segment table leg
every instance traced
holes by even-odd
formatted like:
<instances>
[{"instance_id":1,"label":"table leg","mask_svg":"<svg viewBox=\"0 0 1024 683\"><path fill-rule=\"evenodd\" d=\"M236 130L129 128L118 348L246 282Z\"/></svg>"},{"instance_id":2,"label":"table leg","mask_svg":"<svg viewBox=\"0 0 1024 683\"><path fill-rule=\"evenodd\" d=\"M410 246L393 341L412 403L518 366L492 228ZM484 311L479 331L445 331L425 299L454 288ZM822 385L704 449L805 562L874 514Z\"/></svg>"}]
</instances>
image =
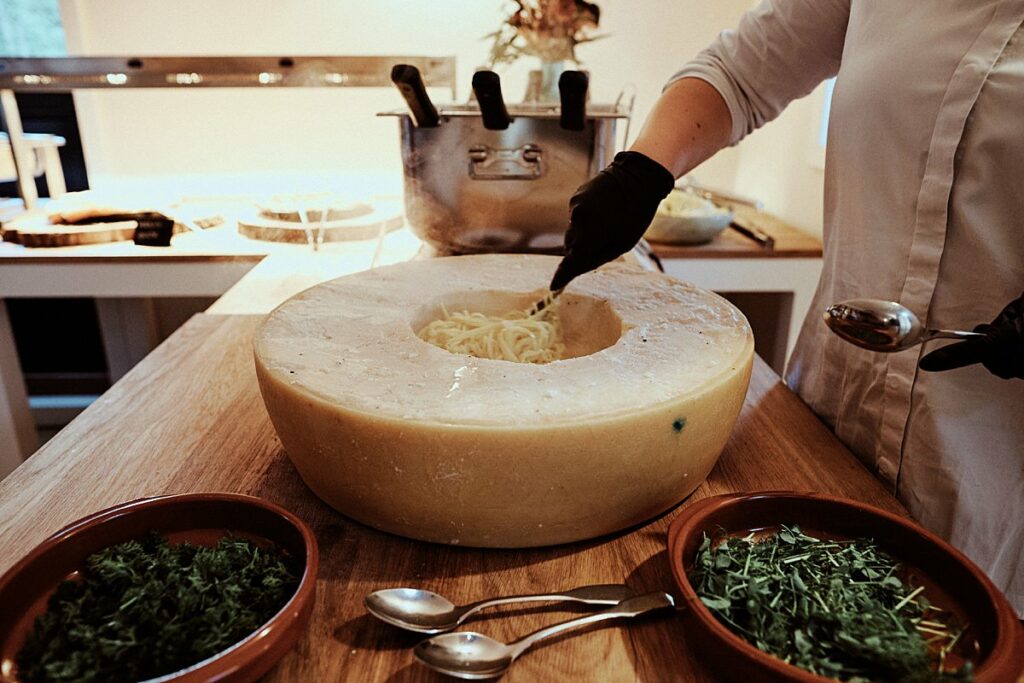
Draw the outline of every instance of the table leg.
<instances>
[{"instance_id":1,"label":"table leg","mask_svg":"<svg viewBox=\"0 0 1024 683\"><path fill-rule=\"evenodd\" d=\"M6 305L0 300L0 480L14 469L38 447L36 429L30 410L23 377L18 358L13 334L7 313Z\"/></svg>"},{"instance_id":2,"label":"table leg","mask_svg":"<svg viewBox=\"0 0 1024 683\"><path fill-rule=\"evenodd\" d=\"M159 340L157 322L152 300L146 299L97 298L96 302L99 324L111 382L116 382L155 348Z\"/></svg>"},{"instance_id":3,"label":"table leg","mask_svg":"<svg viewBox=\"0 0 1024 683\"><path fill-rule=\"evenodd\" d=\"M59 154L59 147L48 145L42 148L45 163L44 170L49 198L56 199L67 193L64 174Z\"/></svg>"},{"instance_id":4,"label":"table leg","mask_svg":"<svg viewBox=\"0 0 1024 683\"><path fill-rule=\"evenodd\" d=\"M21 119L14 92L8 89L1 89L0 94L0 115L6 125L8 136L16 171L19 193L27 209L31 209L35 207L38 201L38 195L35 183L34 170L34 154L30 146L24 139Z\"/></svg>"}]
</instances>

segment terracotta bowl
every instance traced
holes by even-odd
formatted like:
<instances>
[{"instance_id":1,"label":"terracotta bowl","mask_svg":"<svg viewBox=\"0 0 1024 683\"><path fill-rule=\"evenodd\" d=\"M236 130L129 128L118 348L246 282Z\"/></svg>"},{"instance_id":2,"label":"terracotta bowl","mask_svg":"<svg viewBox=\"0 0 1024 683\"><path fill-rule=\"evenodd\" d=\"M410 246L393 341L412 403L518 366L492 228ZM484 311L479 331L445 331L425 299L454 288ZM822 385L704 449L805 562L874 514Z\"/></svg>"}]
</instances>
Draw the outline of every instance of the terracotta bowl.
<instances>
[{"instance_id":1,"label":"terracotta bowl","mask_svg":"<svg viewBox=\"0 0 1024 683\"><path fill-rule=\"evenodd\" d=\"M317 541L306 524L287 510L258 498L236 494L206 493L163 496L143 499L115 506L74 522L45 540L0 578L0 682L18 683L15 657L57 586L79 570L88 556L112 545L139 537L153 529L172 542L186 541L200 545L214 545L228 531L257 542L271 542L304 561L304 569L295 595L265 626L230 648L192 666L153 680L195 683L201 681L254 681L271 668L296 642L311 617L318 561Z\"/></svg>"},{"instance_id":2,"label":"terracotta bowl","mask_svg":"<svg viewBox=\"0 0 1024 683\"><path fill-rule=\"evenodd\" d=\"M980 647L979 657L974 658L976 683L1002 683L1016 681L1024 672L1024 635L1011 605L980 569L952 546L905 518L862 503L823 495L788 492L768 492L751 494L735 494L706 498L684 508L669 529L669 553L674 577L682 592L682 614L689 641L704 660L717 667L727 680L822 683L830 680L786 663L762 651L727 629L697 597L687 575L704 535L738 535L795 523L809 535L833 537L871 537L894 558L912 570L925 586L931 603L950 611L970 627L967 636L975 638Z\"/></svg>"}]
</instances>

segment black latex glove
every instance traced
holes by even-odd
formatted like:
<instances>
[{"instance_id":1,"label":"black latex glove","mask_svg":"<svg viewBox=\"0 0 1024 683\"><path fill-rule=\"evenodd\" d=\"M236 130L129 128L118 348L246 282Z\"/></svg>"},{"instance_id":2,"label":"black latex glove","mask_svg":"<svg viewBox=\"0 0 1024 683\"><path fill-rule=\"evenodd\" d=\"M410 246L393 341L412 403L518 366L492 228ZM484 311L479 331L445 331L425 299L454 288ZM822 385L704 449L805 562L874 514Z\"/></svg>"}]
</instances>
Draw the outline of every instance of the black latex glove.
<instances>
[{"instance_id":1,"label":"black latex glove","mask_svg":"<svg viewBox=\"0 0 1024 683\"><path fill-rule=\"evenodd\" d=\"M577 190L570 201L570 224L565 237L565 255L558 267L550 285L552 290L562 289L573 279L623 255L637 244L651 222L660 203L674 188L674 177L666 168L639 152L628 151L618 153L611 164Z\"/></svg>"},{"instance_id":2,"label":"black latex glove","mask_svg":"<svg viewBox=\"0 0 1024 683\"><path fill-rule=\"evenodd\" d=\"M1024 292L1020 297L1007 305L997 317L989 324L978 325L974 330L985 335L945 346L924 356L919 363L920 369L928 371L941 371L957 368L979 362L993 374L1004 379L1016 378L1024 379Z\"/></svg>"}]
</instances>

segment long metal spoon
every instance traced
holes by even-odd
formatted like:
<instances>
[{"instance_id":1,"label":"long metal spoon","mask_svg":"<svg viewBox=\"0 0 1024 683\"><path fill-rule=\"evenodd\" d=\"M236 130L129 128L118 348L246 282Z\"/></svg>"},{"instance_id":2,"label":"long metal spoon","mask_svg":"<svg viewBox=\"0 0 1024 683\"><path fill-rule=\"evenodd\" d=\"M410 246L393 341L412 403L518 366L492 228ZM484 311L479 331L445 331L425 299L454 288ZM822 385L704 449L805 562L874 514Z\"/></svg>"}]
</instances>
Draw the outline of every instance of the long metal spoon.
<instances>
[{"instance_id":1,"label":"long metal spoon","mask_svg":"<svg viewBox=\"0 0 1024 683\"><path fill-rule=\"evenodd\" d=\"M567 631L605 620L619 618L630 618L674 606L673 598L666 593L656 592L633 597L605 610L543 628L508 644L503 643L483 634L472 632L449 633L433 637L417 645L413 652L418 660L436 671L462 679L485 679L498 677L504 674L518 656L540 641Z\"/></svg>"},{"instance_id":2,"label":"long metal spoon","mask_svg":"<svg viewBox=\"0 0 1024 683\"><path fill-rule=\"evenodd\" d=\"M506 596L479 601L463 606L457 606L442 596L432 591L408 588L396 588L377 591L366 596L364 604L368 612L387 623L411 631L428 634L442 633L456 628L470 616L487 607L504 604L546 601L565 601L595 605L615 605L621 601L635 596L636 592L627 586L619 584L585 586L559 593Z\"/></svg>"},{"instance_id":3,"label":"long metal spoon","mask_svg":"<svg viewBox=\"0 0 1024 683\"><path fill-rule=\"evenodd\" d=\"M983 336L979 333L954 330L926 329L916 315L908 308L896 302L872 299L852 299L829 306L824 313L824 320L831 330L846 341L863 348L881 352L897 352L934 339L966 339Z\"/></svg>"}]
</instances>

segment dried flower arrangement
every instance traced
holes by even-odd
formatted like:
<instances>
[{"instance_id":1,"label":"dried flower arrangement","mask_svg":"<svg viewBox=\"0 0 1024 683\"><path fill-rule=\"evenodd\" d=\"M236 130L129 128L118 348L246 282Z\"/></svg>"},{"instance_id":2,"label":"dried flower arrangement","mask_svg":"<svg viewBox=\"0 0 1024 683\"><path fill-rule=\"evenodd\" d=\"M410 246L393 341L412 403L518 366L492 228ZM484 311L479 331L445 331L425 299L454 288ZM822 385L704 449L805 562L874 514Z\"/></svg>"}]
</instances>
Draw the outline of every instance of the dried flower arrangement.
<instances>
[{"instance_id":1,"label":"dried flower arrangement","mask_svg":"<svg viewBox=\"0 0 1024 683\"><path fill-rule=\"evenodd\" d=\"M502 24L498 30L485 37L493 40L490 58L490 66L510 63L522 56L534 56L545 62L569 61L579 63L574 49L579 44L592 41L600 37L592 35L591 31L597 28L600 16L599 6L580 0L515 0L515 8Z\"/></svg>"}]
</instances>

